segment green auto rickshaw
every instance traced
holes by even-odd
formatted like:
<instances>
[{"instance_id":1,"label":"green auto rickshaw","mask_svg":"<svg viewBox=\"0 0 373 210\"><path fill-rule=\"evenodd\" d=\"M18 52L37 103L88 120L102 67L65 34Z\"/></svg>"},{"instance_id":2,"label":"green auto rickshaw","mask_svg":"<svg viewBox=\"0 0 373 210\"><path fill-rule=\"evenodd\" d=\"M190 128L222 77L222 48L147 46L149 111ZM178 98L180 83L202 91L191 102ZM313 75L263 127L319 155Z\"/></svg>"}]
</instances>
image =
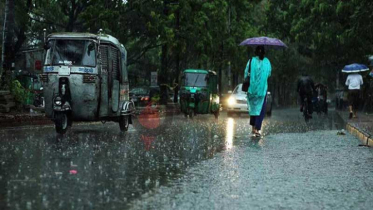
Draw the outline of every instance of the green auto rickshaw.
<instances>
[{"instance_id":1,"label":"green auto rickshaw","mask_svg":"<svg viewBox=\"0 0 373 210\"><path fill-rule=\"evenodd\" d=\"M208 70L192 69L187 69L183 71L181 80L180 97L180 104L181 112L187 117L193 118L194 115L199 114L214 114L215 118L217 119L219 115L220 106L219 102L218 89L218 81L216 73L213 71Z\"/></svg>"}]
</instances>

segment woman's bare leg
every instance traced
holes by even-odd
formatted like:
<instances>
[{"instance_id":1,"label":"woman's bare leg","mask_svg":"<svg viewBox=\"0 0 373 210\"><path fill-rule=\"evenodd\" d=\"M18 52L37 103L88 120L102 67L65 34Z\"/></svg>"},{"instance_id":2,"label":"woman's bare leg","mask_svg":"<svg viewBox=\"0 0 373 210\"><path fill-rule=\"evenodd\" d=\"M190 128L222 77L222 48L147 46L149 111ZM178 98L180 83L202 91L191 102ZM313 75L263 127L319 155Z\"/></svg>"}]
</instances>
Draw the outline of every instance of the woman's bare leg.
<instances>
[{"instance_id":1,"label":"woman's bare leg","mask_svg":"<svg viewBox=\"0 0 373 210\"><path fill-rule=\"evenodd\" d=\"M255 127L256 126L252 126L252 134L255 134L257 131Z\"/></svg>"},{"instance_id":2,"label":"woman's bare leg","mask_svg":"<svg viewBox=\"0 0 373 210\"><path fill-rule=\"evenodd\" d=\"M349 109L349 113L350 111L349 115L349 119L351 119L353 116L353 108L350 104Z\"/></svg>"}]
</instances>

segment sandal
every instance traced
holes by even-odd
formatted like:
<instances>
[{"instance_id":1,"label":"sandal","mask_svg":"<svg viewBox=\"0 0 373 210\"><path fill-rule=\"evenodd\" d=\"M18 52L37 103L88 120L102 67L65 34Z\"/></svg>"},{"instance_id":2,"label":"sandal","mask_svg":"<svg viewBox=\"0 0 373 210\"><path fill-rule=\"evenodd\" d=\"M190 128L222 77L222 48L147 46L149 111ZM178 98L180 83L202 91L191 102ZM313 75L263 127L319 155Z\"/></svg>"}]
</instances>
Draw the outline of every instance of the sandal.
<instances>
[{"instance_id":1,"label":"sandal","mask_svg":"<svg viewBox=\"0 0 373 210\"><path fill-rule=\"evenodd\" d=\"M257 131L254 135L256 136L254 137L261 137L262 136L260 132L261 131Z\"/></svg>"}]
</instances>

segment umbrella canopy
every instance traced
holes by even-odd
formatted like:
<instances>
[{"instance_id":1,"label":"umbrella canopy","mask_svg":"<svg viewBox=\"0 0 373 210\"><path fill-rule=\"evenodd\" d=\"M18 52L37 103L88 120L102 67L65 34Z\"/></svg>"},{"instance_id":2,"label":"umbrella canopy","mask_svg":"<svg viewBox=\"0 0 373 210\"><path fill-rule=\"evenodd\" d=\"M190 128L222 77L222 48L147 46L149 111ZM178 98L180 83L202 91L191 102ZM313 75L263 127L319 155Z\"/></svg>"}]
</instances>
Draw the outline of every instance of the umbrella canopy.
<instances>
[{"instance_id":1,"label":"umbrella canopy","mask_svg":"<svg viewBox=\"0 0 373 210\"><path fill-rule=\"evenodd\" d=\"M342 70L342 72L347 73L355 73L359 72L368 71L369 69L366 65L354 63L355 64L346 65Z\"/></svg>"},{"instance_id":2,"label":"umbrella canopy","mask_svg":"<svg viewBox=\"0 0 373 210\"><path fill-rule=\"evenodd\" d=\"M287 48L286 44L285 44L280 40L276 38L262 37L252 37L254 38L249 38L240 43L240 46L254 46L252 47L258 46L262 46L274 48Z\"/></svg>"}]
</instances>

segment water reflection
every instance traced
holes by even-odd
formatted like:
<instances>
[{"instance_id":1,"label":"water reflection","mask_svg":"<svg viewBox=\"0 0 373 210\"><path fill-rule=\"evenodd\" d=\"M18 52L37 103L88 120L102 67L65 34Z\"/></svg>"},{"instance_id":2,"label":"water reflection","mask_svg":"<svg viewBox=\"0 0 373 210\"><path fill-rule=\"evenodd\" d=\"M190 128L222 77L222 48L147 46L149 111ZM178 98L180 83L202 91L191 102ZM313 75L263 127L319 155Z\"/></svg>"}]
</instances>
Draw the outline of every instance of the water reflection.
<instances>
[{"instance_id":1,"label":"water reflection","mask_svg":"<svg viewBox=\"0 0 373 210\"><path fill-rule=\"evenodd\" d=\"M144 145L146 151L149 151L152 145L152 143L155 139L155 137L153 136L141 135L141 140L143 141Z\"/></svg>"},{"instance_id":2,"label":"water reflection","mask_svg":"<svg viewBox=\"0 0 373 210\"><path fill-rule=\"evenodd\" d=\"M232 118L228 118L226 130L226 141L225 143L226 149L231 149L233 146L234 130L234 119Z\"/></svg>"},{"instance_id":3,"label":"water reflection","mask_svg":"<svg viewBox=\"0 0 373 210\"><path fill-rule=\"evenodd\" d=\"M110 203L110 209L117 208L126 208L130 200L136 198L152 189L166 184L171 180L178 178L186 169L203 160L211 158L218 152L224 149L226 143L224 138L226 126L226 121L217 122L208 117L200 116L192 120L187 120L183 117L163 116L159 120L159 126L153 129L147 128L136 117L133 128L125 134L120 133L117 123L108 123L104 125L89 124L75 127L63 136L57 135L52 128L46 128L39 130L29 130L22 132L12 132L0 133L4 139L0 144L0 151L8 151L0 154L0 173L0 209L7 207L14 209L27 209L29 205L33 209L49 209L53 206L57 209L75 209L91 208L104 209ZM234 120L229 129L230 142L228 148L232 147L234 132Z\"/></svg>"},{"instance_id":4,"label":"water reflection","mask_svg":"<svg viewBox=\"0 0 373 210\"><path fill-rule=\"evenodd\" d=\"M257 148L260 149L265 146L264 141L264 139L262 138L252 138L250 142L249 147L253 148Z\"/></svg>"}]
</instances>

